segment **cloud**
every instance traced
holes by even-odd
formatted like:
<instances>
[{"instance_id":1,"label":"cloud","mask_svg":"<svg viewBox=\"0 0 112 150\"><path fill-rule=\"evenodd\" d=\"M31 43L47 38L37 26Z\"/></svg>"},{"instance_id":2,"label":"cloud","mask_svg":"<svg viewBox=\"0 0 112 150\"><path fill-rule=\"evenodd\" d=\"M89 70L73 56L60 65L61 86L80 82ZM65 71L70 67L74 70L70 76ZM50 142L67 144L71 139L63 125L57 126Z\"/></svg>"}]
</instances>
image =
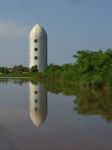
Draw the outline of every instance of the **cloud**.
<instances>
[{"instance_id":1,"label":"cloud","mask_svg":"<svg viewBox=\"0 0 112 150\"><path fill-rule=\"evenodd\" d=\"M27 35L28 37L29 27L28 26L16 24L17 23L3 21L1 22L0 23L0 39L21 39L22 37L22 39L26 37Z\"/></svg>"}]
</instances>

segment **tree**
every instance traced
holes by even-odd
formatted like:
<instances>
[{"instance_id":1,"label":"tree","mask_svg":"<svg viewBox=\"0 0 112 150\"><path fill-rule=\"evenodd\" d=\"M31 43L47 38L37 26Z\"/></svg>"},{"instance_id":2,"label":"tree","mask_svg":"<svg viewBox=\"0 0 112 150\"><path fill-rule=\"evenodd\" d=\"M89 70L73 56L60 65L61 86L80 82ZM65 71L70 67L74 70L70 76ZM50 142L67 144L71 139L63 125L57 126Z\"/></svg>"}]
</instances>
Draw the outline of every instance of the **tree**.
<instances>
[{"instance_id":1,"label":"tree","mask_svg":"<svg viewBox=\"0 0 112 150\"><path fill-rule=\"evenodd\" d=\"M21 65L16 65L12 68L12 72L28 72L30 70L28 68Z\"/></svg>"},{"instance_id":2,"label":"tree","mask_svg":"<svg viewBox=\"0 0 112 150\"><path fill-rule=\"evenodd\" d=\"M33 66L32 66L30 70L30 72L37 72L38 71L37 66L37 65Z\"/></svg>"}]
</instances>

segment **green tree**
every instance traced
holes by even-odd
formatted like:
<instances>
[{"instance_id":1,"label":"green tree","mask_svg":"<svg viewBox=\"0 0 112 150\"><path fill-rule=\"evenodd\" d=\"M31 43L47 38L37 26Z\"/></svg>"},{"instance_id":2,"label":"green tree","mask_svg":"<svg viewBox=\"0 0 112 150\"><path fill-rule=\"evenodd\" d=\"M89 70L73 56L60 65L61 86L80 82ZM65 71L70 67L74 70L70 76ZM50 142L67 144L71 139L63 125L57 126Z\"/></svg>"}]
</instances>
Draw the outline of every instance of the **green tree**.
<instances>
[{"instance_id":1,"label":"green tree","mask_svg":"<svg viewBox=\"0 0 112 150\"><path fill-rule=\"evenodd\" d=\"M37 65L33 66L32 66L30 70L30 72L37 72L38 71L37 66Z\"/></svg>"}]
</instances>

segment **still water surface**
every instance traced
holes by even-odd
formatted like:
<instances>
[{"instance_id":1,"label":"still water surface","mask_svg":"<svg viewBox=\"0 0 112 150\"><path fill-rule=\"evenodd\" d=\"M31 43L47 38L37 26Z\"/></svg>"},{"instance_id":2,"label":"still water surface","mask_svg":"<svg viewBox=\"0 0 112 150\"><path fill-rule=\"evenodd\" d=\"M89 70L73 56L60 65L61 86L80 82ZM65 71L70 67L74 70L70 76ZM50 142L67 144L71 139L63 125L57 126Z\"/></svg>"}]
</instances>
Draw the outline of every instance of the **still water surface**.
<instances>
[{"instance_id":1,"label":"still water surface","mask_svg":"<svg viewBox=\"0 0 112 150\"><path fill-rule=\"evenodd\" d=\"M39 83L34 85L30 82L28 82L21 84L17 81L10 80L8 81L1 81L0 84L0 150L112 150L112 124L111 120L112 116L110 116L112 113L112 99L106 98L109 99L109 109L105 103L103 107L104 98L98 106L93 95L92 96L92 104L88 104L88 100L91 98L86 99L86 96L80 95L82 94L75 95L67 96L61 92L57 94L49 92L47 90L43 85ZM98 108L98 110L94 110L94 108Z\"/></svg>"}]
</instances>

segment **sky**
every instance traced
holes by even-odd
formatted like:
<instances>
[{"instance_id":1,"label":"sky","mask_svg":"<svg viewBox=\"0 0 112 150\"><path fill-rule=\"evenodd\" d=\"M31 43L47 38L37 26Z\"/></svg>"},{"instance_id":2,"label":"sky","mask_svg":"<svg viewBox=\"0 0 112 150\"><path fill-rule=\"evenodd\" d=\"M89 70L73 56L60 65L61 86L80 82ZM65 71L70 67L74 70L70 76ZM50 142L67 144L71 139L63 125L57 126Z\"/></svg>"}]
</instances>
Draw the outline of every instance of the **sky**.
<instances>
[{"instance_id":1,"label":"sky","mask_svg":"<svg viewBox=\"0 0 112 150\"><path fill-rule=\"evenodd\" d=\"M79 50L83 49L96 50L100 49L104 50L108 48L112 48L112 0L0 0L0 66L5 66L7 67L21 64L28 67L29 42L29 34L32 28L36 23L40 23L45 29L47 33L48 37L48 63L56 64L60 65L68 63L74 63L73 55Z\"/></svg>"}]
</instances>

